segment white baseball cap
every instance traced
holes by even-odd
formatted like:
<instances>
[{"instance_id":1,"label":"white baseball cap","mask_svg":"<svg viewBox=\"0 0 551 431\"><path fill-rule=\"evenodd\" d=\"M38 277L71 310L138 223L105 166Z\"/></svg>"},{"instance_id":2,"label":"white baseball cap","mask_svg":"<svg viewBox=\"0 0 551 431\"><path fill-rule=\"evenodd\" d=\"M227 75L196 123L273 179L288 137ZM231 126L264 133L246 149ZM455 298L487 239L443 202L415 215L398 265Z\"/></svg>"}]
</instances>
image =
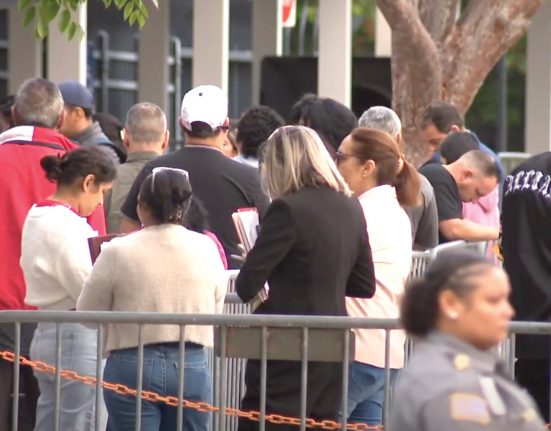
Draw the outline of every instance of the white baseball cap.
<instances>
[{"instance_id":1,"label":"white baseball cap","mask_svg":"<svg viewBox=\"0 0 551 431\"><path fill-rule=\"evenodd\" d=\"M207 124L214 130L224 124L228 114L228 99L222 89L212 85L201 85L192 89L185 94L182 101L181 110L181 121L184 128L191 131L193 122L201 122Z\"/></svg>"}]
</instances>

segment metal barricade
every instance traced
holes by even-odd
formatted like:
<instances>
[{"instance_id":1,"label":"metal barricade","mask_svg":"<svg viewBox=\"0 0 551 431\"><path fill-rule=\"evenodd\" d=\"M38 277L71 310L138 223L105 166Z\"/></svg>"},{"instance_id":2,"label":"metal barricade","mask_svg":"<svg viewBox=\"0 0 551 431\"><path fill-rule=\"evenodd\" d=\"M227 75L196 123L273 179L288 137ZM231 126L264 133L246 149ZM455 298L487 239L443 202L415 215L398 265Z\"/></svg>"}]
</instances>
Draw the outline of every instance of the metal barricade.
<instances>
[{"instance_id":1,"label":"metal barricade","mask_svg":"<svg viewBox=\"0 0 551 431\"><path fill-rule=\"evenodd\" d=\"M246 359L238 357L228 357L226 360L226 373L223 393L215 387L214 398L215 404L219 405L222 397L225 397L229 406L238 408L245 393L245 375ZM226 270L227 280L227 293L224 309L224 314L235 315L251 314L251 306L242 302L235 292L235 283L239 270ZM216 359L212 351L211 354L211 364L214 380L222 377L220 374L221 366L220 359ZM226 416L225 421L225 429L233 431L237 430L237 417Z\"/></svg>"},{"instance_id":2,"label":"metal barricade","mask_svg":"<svg viewBox=\"0 0 551 431\"><path fill-rule=\"evenodd\" d=\"M11 323L15 326L16 340L14 354L0 352L0 360L11 360L14 364L14 390L19 387L19 371L20 363L33 366L35 370L52 374L55 378L57 398L56 405L59 410L60 383L62 378L76 380L96 387L96 407L100 405L102 390L113 390L136 398L136 417L140 418L142 400L166 403L177 407L180 419L185 413L184 408L199 408L213 412L213 428L220 431L233 430L238 417L255 418L261 422L267 420L282 421L281 417L263 409L255 413L239 411L240 397L231 397L227 383L232 359L259 358L263 370L261 380L265 386L267 361L273 359L299 360L302 365L301 418L291 418L304 431L306 422L305 411L305 386L309 360L322 360L340 362L343 368L341 417L346 418L348 408L346 400L349 362L354 358L352 328L385 329L387 338L385 355L388 359L390 334L392 330L398 329L398 322L393 319L363 319L344 317L244 315L188 315L149 313L38 311L0 311L0 323ZM129 388L114 382L103 382L102 377L102 352L101 343L106 323L130 324L138 326L138 370L143 370L144 356L144 344L141 336L143 325L171 325L180 327L180 357L179 366L183 369L185 348L185 330L188 325L207 325L216 327L218 372L213 379L214 387L219 396L212 406L183 399L184 378L181 372L178 395L165 396L145 391L142 373L138 371L136 388ZM80 376L70 370L61 370L61 330L65 323L79 323L98 326L98 342L96 376ZM21 357L20 352L21 323L48 322L56 324L56 359L54 364L37 363ZM551 335L551 323L513 322L510 327L511 335L498 349L501 357L507 362L512 374L515 356L515 334L539 334ZM345 424L342 418L341 423L308 421L315 428L344 429ZM390 397L389 377L385 389L385 418L389 417ZM13 417L17 418L19 398L13 397ZM59 430L60 415L58 410L55 430ZM264 388L262 398L265 402L266 393ZM18 429L14 418L13 430ZM140 430L139 420L135 429ZM228 422L228 416L235 420ZM182 430L181 422L177 429Z\"/></svg>"},{"instance_id":3,"label":"metal barricade","mask_svg":"<svg viewBox=\"0 0 551 431\"><path fill-rule=\"evenodd\" d=\"M519 152L498 152L498 157L501 162L503 166L505 171L505 175L507 175L513 171L517 166L525 160L531 157L531 154L527 153Z\"/></svg>"},{"instance_id":4,"label":"metal barricade","mask_svg":"<svg viewBox=\"0 0 551 431\"><path fill-rule=\"evenodd\" d=\"M397 329L399 323L392 319L360 319L344 317L254 315L187 315L152 313L41 311L0 311L0 323L12 322L15 326L16 338L14 355L1 352L2 359L14 360L14 390L19 387L19 363L32 366L38 371L53 374L56 387L56 418L54 430L60 430L60 393L61 379L73 379L96 387L96 424L100 423L99 415L102 390L113 390L120 394L136 397L136 429L139 430L143 401L161 402L177 407L179 419L184 413L184 407L201 409L215 413L212 428L222 431L233 428L233 424L227 425L227 417L252 417L250 412L238 411L240 400L227 397L228 391L227 383L229 360L234 359L256 358L260 360L262 372L261 381L266 384L267 361L273 359L301 361L301 417L288 419L304 430L306 423L306 385L309 361L329 361L342 363L342 393L334 396L342 396L342 422L307 421L318 428L333 429L344 429L348 413L347 402L348 366L353 357L354 336L350 328L385 329L388 341L391 330ZM184 368L186 326L208 325L217 327L218 372L213 379L215 391L220 395L214 406L183 399L184 373L179 373L178 395L166 396L145 390L143 376L144 350L143 329L145 325L170 325L179 327L180 351L179 370ZM137 345L137 365L136 388L131 388L112 382L103 382L102 377L102 341L104 334L104 325L109 324L130 324L138 326ZM63 325L68 323L79 323L98 328L97 368L95 376L79 376L73 370L61 370L61 336ZM45 364L22 358L20 354L21 323L48 322L56 325L55 360L53 364ZM263 424L265 420L281 421L281 415L272 416L262 403L260 411L252 415ZM14 419L18 417L18 397L13 398ZM389 381L388 377L385 398L389 399ZM182 430L182 424L179 420L178 430ZM389 356L389 342L385 354ZM265 387L261 399L265 400ZM17 429L15 420L13 429Z\"/></svg>"}]
</instances>

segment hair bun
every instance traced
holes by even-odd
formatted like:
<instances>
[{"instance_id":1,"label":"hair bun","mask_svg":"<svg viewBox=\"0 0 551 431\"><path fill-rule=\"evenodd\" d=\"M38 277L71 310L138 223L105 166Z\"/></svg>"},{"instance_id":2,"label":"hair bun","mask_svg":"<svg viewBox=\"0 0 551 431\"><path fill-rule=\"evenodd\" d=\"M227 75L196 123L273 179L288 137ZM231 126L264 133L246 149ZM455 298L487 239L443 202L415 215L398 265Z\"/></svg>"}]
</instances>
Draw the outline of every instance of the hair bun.
<instances>
[{"instance_id":1,"label":"hair bun","mask_svg":"<svg viewBox=\"0 0 551 431\"><path fill-rule=\"evenodd\" d=\"M41 159L40 164L46 174L46 178L51 181L58 181L61 176L63 170L64 162L66 162L66 158L58 155L54 155L50 156L46 156Z\"/></svg>"}]
</instances>

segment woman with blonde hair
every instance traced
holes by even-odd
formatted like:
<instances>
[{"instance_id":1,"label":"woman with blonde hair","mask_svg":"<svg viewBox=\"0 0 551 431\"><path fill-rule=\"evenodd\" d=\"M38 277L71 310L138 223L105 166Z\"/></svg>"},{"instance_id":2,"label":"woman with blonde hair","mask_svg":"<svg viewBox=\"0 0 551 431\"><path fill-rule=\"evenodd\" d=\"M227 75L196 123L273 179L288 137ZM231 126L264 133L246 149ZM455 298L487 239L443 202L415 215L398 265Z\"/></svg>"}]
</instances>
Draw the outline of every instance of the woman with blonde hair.
<instances>
[{"instance_id":1,"label":"woman with blonde hair","mask_svg":"<svg viewBox=\"0 0 551 431\"><path fill-rule=\"evenodd\" d=\"M347 298L347 307L349 314L355 317L382 318L397 318L399 314L399 304L410 269L412 254L411 224L403 207L414 206L420 200L419 178L414 168L402 158L397 144L389 134L376 129L356 128L342 143L337 154L338 167L362 206L371 243L377 289L372 300L367 301L360 298ZM349 409L349 421L381 425L384 396L385 368L385 330L356 330L356 346L355 359L350 369L348 405ZM402 368L405 336L403 332L395 331L390 339L390 356L391 380L395 378L398 369Z\"/></svg>"},{"instance_id":2,"label":"woman with blonde hair","mask_svg":"<svg viewBox=\"0 0 551 431\"><path fill-rule=\"evenodd\" d=\"M276 130L267 141L261 172L263 182L273 200L265 216L255 245L249 253L236 281L236 292L246 302L254 298L268 281L269 289L268 297L255 312L261 314L288 314L346 316L345 296L368 298L374 294L373 264L365 222L361 209L337 169L319 137L313 130L303 126L286 126ZM322 419L336 419L340 405L342 364L325 362L308 362L308 371L306 416ZM289 361L267 361L266 412L293 416L299 415L301 385L301 363ZM260 361L250 360L247 365L245 380L248 387L241 406L246 410L260 410ZM257 429L258 423L243 419L239 424L239 430ZM272 429L274 425L267 423L266 429Z\"/></svg>"}]
</instances>

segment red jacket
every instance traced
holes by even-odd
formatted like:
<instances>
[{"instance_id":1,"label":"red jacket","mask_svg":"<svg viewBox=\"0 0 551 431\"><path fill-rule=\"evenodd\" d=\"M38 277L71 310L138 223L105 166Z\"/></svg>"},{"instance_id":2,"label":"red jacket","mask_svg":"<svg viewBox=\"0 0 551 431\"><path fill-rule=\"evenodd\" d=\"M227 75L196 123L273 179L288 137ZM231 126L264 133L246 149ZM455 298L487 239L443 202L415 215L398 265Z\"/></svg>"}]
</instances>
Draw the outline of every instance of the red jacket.
<instances>
[{"instance_id":1,"label":"red jacket","mask_svg":"<svg viewBox=\"0 0 551 431\"><path fill-rule=\"evenodd\" d=\"M28 126L18 126L0 134L0 298L0 310L33 309L24 303L26 289L22 271L19 264L21 253L21 236L23 224L29 210L34 203L53 194L55 190L55 184L47 180L44 172L40 165L41 158L47 155L59 154L77 147L78 146L56 131L47 128ZM89 224L101 235L105 234L105 220L102 206L89 217Z\"/></svg>"}]
</instances>

